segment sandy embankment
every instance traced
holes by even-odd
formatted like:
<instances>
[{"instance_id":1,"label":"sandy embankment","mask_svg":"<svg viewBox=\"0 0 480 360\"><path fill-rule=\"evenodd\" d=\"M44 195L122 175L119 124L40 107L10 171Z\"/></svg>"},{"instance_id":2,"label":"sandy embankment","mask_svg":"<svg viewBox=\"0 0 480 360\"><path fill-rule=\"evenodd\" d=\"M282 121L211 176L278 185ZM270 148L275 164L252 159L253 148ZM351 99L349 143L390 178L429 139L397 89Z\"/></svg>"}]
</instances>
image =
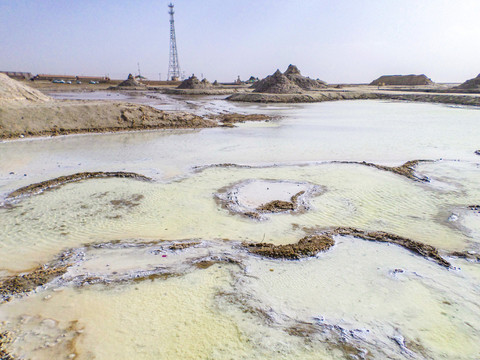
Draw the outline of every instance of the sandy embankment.
<instances>
[{"instance_id":1,"label":"sandy embankment","mask_svg":"<svg viewBox=\"0 0 480 360\"><path fill-rule=\"evenodd\" d=\"M95 132L109 132L133 130L193 128L206 128L220 126L231 126L235 122L262 120L266 120L266 116L232 114L228 117L202 117L186 112L165 112L149 106L118 102L94 101L69 101L55 100L32 88L9 78L5 75L0 74L0 139L5 139L32 136L56 135Z\"/></svg>"},{"instance_id":2,"label":"sandy embankment","mask_svg":"<svg viewBox=\"0 0 480 360\"><path fill-rule=\"evenodd\" d=\"M92 132L136 130L171 128L201 128L218 126L217 122L211 119L205 119L193 114L182 112L168 113L148 106L125 103L117 103L97 101L55 101L37 90L11 79L4 74L0 74L0 139L30 136L53 135Z\"/></svg>"},{"instance_id":3,"label":"sandy embankment","mask_svg":"<svg viewBox=\"0 0 480 360\"><path fill-rule=\"evenodd\" d=\"M0 107L0 138L13 138L24 136L56 135L93 132L107 132L133 130L179 128L202 128L218 126L215 121L184 112L169 113L146 106L124 103L77 101L49 101L44 103L24 104L14 104Z\"/></svg>"},{"instance_id":4,"label":"sandy embankment","mask_svg":"<svg viewBox=\"0 0 480 360\"><path fill-rule=\"evenodd\" d=\"M480 106L480 96L472 95L442 94L414 92L403 92L376 91L371 89L367 90L362 90L353 91L318 91L299 94L280 94L258 93L244 93L234 94L228 97L226 100L244 102L275 103L306 103L330 101L345 100L365 100L369 99L386 100L411 101L419 102L440 103L458 105Z\"/></svg>"}]
</instances>

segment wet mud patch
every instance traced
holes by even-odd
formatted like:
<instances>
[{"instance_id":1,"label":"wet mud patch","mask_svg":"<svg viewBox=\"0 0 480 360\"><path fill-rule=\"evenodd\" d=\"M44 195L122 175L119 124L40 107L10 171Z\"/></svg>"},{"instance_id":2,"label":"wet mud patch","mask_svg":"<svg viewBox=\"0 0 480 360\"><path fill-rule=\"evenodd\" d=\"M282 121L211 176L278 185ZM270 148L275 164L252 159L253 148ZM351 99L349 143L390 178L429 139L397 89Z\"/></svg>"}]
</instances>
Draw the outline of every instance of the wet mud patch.
<instances>
[{"instance_id":1,"label":"wet mud patch","mask_svg":"<svg viewBox=\"0 0 480 360\"><path fill-rule=\"evenodd\" d=\"M223 127L235 127L235 123L243 123L253 121L269 121L275 118L269 115L261 114L250 114L228 113L218 114L211 116L212 119L217 121L221 123Z\"/></svg>"},{"instance_id":2,"label":"wet mud patch","mask_svg":"<svg viewBox=\"0 0 480 360\"><path fill-rule=\"evenodd\" d=\"M108 178L126 178L144 181L152 181L152 179L143 175L130 172L84 172L63 176L53 179L29 185L16 190L7 195L7 200L15 200L22 197L38 194L47 190L57 188L68 183L77 182L89 179Z\"/></svg>"},{"instance_id":3,"label":"wet mud patch","mask_svg":"<svg viewBox=\"0 0 480 360\"><path fill-rule=\"evenodd\" d=\"M318 196L325 192L324 187L306 182L302 182L271 180L252 179L242 181L221 189L215 194L215 198L220 206L226 209L233 214L238 214L251 219L262 220L266 219L268 214L285 213L302 213L309 210L311 207L309 200L314 196Z\"/></svg>"},{"instance_id":4,"label":"wet mud patch","mask_svg":"<svg viewBox=\"0 0 480 360\"><path fill-rule=\"evenodd\" d=\"M369 329L348 329L336 324L332 324L322 318L314 318L314 322L296 319L284 313L278 312L270 306L265 306L262 301L250 293L246 293L240 289L239 291L231 292L223 292L221 291L216 294L217 301L224 301L231 305L236 307L243 313L251 316L255 319L261 321L270 328L277 329L291 337L301 338L305 345L313 348L321 344L327 348L331 353L341 355L345 358L360 359L371 359L375 358L369 349L380 350L382 358L388 358L383 350L388 352L396 348L396 344L391 341L387 343L376 344L376 339L368 339Z\"/></svg>"},{"instance_id":5,"label":"wet mud patch","mask_svg":"<svg viewBox=\"0 0 480 360\"><path fill-rule=\"evenodd\" d=\"M434 162L431 160L411 160L399 166L393 167L381 165L376 164L363 161L364 162L334 162L338 163L357 164L375 168L383 171L387 171L398 175L403 176L409 179L420 182L430 182L430 179L426 176L421 175L415 172L415 168L419 163L428 162Z\"/></svg>"},{"instance_id":6,"label":"wet mud patch","mask_svg":"<svg viewBox=\"0 0 480 360\"><path fill-rule=\"evenodd\" d=\"M449 257L450 256L467 260L477 263L480 263L480 254L479 254L476 252L466 250L468 251L456 251L449 253Z\"/></svg>"},{"instance_id":7,"label":"wet mud patch","mask_svg":"<svg viewBox=\"0 0 480 360\"><path fill-rule=\"evenodd\" d=\"M398 245L414 253L415 254L434 261L439 265L448 268L452 268L451 264L439 254L439 250L433 246L393 234L381 231L366 231L348 227L339 227L330 229L303 229L306 231L312 233L299 240L296 244L278 245L267 243L243 243L242 245L248 252L268 258L277 259L297 260L303 258L316 256L318 253L326 251L332 247L335 243L334 236L350 236L364 240ZM455 255L451 252L450 256L465 257L460 253Z\"/></svg>"},{"instance_id":8,"label":"wet mud patch","mask_svg":"<svg viewBox=\"0 0 480 360\"><path fill-rule=\"evenodd\" d=\"M89 244L82 247L66 250L50 262L32 271L8 277L0 281L0 301L7 302L15 296L20 297L36 290L41 286L50 289L66 286L80 287L96 284L101 284L105 285L161 279L165 280L173 276L181 276L189 272L199 269L206 269L215 264L228 264L242 267L242 262L231 253L232 247L231 243L219 242L210 242L191 240L170 242L170 241L157 240L144 242L140 241L117 241ZM243 256L237 250L238 257Z\"/></svg>"},{"instance_id":9,"label":"wet mud patch","mask_svg":"<svg viewBox=\"0 0 480 360\"><path fill-rule=\"evenodd\" d=\"M439 213L438 217L440 221L445 221L446 216L447 218L446 225L455 230L461 232L465 235L470 238L472 243L477 250L480 249L478 245L480 241L480 205L469 205L465 206L457 206L443 211Z\"/></svg>"},{"instance_id":10,"label":"wet mud patch","mask_svg":"<svg viewBox=\"0 0 480 360\"><path fill-rule=\"evenodd\" d=\"M423 257L434 261L439 265L448 268L452 265L440 255L438 249L430 245L424 244L420 242L396 235L381 231L373 231L371 232L348 227L339 227L321 232L326 235L333 236L337 235L344 236L350 236L369 241L396 244L414 253Z\"/></svg>"},{"instance_id":11,"label":"wet mud patch","mask_svg":"<svg viewBox=\"0 0 480 360\"><path fill-rule=\"evenodd\" d=\"M11 334L7 331L2 331L4 332L0 332L0 359L3 360L14 360L15 358L8 352L7 347L12 341L13 340Z\"/></svg>"},{"instance_id":12,"label":"wet mud patch","mask_svg":"<svg viewBox=\"0 0 480 360\"><path fill-rule=\"evenodd\" d=\"M218 299L224 300L228 303L237 307L244 313L252 315L256 318L258 318L265 322L266 324L271 325L276 322L275 316L265 309L264 309L259 306L254 305L254 300L252 296L245 296L242 294L236 292L232 292L218 291L215 296Z\"/></svg>"},{"instance_id":13,"label":"wet mud patch","mask_svg":"<svg viewBox=\"0 0 480 360\"><path fill-rule=\"evenodd\" d=\"M28 273L12 276L0 281L0 303L10 301L13 296L27 293L33 291L37 288L46 284L58 277L64 274L67 270L67 266L41 266Z\"/></svg>"},{"instance_id":14,"label":"wet mud patch","mask_svg":"<svg viewBox=\"0 0 480 360\"><path fill-rule=\"evenodd\" d=\"M422 163L431 163L436 161L434 160L428 160L410 160L399 166L389 166L381 165L364 161L342 161L312 162L301 164L297 164L294 166L307 166L329 164L355 164L375 168L382 171L385 171L402 176L417 182L427 183L431 181L427 176L420 174L415 170L417 166ZM261 169L273 168L278 165L264 165L258 166L246 165L231 163L222 163L220 164L213 164L193 167L194 172L200 172L212 168L216 168Z\"/></svg>"},{"instance_id":15,"label":"wet mud patch","mask_svg":"<svg viewBox=\"0 0 480 360\"><path fill-rule=\"evenodd\" d=\"M114 210L125 209L131 209L135 207L140 205L141 202L144 198L144 196L140 194L134 194L131 196L126 198L120 199L111 200L110 203L113 207Z\"/></svg>"},{"instance_id":16,"label":"wet mud patch","mask_svg":"<svg viewBox=\"0 0 480 360\"><path fill-rule=\"evenodd\" d=\"M332 237L328 235L308 235L294 244L280 245L276 245L269 243L244 243L243 245L250 253L269 258L278 259L298 260L302 258L315 256L320 252L325 251L334 245L334 241Z\"/></svg>"},{"instance_id":17,"label":"wet mud patch","mask_svg":"<svg viewBox=\"0 0 480 360\"><path fill-rule=\"evenodd\" d=\"M0 334L0 359L5 360L24 359L26 354L35 354L36 357L44 359L59 359L58 354L64 354L66 359L73 359L78 357L77 343L83 331L79 325L78 321L71 321L65 324L61 324L56 320L38 315L32 316L25 314L8 319L8 330Z\"/></svg>"},{"instance_id":18,"label":"wet mud patch","mask_svg":"<svg viewBox=\"0 0 480 360\"><path fill-rule=\"evenodd\" d=\"M201 244L200 241L188 241L184 242L175 242L167 247L169 248L167 249L174 250L182 250L196 246Z\"/></svg>"}]
</instances>

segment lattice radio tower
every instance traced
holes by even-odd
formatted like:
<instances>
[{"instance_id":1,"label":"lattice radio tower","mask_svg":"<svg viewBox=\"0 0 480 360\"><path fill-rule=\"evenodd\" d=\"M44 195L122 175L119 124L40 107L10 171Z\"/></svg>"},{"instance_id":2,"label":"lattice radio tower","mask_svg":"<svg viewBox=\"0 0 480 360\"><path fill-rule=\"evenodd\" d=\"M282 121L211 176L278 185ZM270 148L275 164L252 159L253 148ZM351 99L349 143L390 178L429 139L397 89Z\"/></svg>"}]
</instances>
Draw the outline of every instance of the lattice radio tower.
<instances>
[{"instance_id":1,"label":"lattice radio tower","mask_svg":"<svg viewBox=\"0 0 480 360\"><path fill-rule=\"evenodd\" d=\"M174 6L171 2L168 6L170 8L169 12L170 16L170 48L169 63L167 79L174 81L180 79L181 72L180 74L180 68L176 43L175 29L174 24Z\"/></svg>"}]
</instances>

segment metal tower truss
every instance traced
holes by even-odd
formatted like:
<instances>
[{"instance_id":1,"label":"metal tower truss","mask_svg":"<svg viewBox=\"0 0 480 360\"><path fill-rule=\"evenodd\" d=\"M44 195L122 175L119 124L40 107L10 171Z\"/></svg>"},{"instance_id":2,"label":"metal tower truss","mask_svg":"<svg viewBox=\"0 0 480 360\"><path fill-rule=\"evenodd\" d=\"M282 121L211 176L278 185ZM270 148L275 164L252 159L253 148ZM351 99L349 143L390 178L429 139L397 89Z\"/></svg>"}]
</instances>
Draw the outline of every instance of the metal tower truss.
<instances>
[{"instance_id":1,"label":"metal tower truss","mask_svg":"<svg viewBox=\"0 0 480 360\"><path fill-rule=\"evenodd\" d=\"M174 81L179 80L181 76L181 72L179 63L178 56L176 41L175 29L174 24L174 6L171 2L168 6L170 8L169 12L170 16L170 47L169 64L168 71L167 80L171 80Z\"/></svg>"}]
</instances>

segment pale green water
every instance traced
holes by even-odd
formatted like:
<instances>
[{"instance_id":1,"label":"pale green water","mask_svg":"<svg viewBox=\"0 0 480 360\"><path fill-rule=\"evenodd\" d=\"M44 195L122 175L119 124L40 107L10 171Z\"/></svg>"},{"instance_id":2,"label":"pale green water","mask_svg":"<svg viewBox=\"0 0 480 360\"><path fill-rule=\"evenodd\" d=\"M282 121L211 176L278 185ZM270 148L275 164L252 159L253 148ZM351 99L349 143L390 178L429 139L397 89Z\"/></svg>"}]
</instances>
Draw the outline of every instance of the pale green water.
<instances>
[{"instance_id":1,"label":"pale green water","mask_svg":"<svg viewBox=\"0 0 480 360\"><path fill-rule=\"evenodd\" d=\"M466 207L480 204L480 157L473 154L480 145L480 111L473 109L420 104L361 101L285 106L234 105L210 98L195 101L197 107L283 115L273 122L242 124L239 128L151 132L80 136L0 143L0 191L4 195L20 186L80 171L132 171L154 177L154 183L123 179L87 180L20 200L13 209L0 209L0 272L7 273L25 270L49 261L62 251L94 242L127 241L200 239L202 246L160 257L137 247L88 252L85 260L64 277L65 283L53 284L33 295L0 306L0 320L5 328L18 334L11 351L26 358L67 358L71 353L82 359L158 359L303 358L330 359L369 356L376 359L393 358L477 359L480 355L480 266L475 263L449 258L457 269L449 270L393 245L374 243L338 236L334 248L316 258L299 261L273 261L251 256L237 246L241 241L292 244L305 235L304 229L338 226L388 232L438 247L443 254L453 250L480 252L480 215ZM218 192L233 184L250 180L284 181L317 185L324 190L309 200L309 210L296 214L272 214L259 222L229 211L216 200ZM120 277L160 268L178 275L144 282L75 287L68 276L81 276ZM431 178L431 183L423 183L370 167L331 161L366 161L395 166L414 159L437 160L419 165L416 171ZM221 264L202 270L190 266L191 261L210 256L230 256L243 266ZM269 199L264 193L254 196L260 187L239 195L246 203L256 205ZM229 162L251 167L201 167ZM307 339L294 330L306 327Z\"/></svg>"}]
</instances>

